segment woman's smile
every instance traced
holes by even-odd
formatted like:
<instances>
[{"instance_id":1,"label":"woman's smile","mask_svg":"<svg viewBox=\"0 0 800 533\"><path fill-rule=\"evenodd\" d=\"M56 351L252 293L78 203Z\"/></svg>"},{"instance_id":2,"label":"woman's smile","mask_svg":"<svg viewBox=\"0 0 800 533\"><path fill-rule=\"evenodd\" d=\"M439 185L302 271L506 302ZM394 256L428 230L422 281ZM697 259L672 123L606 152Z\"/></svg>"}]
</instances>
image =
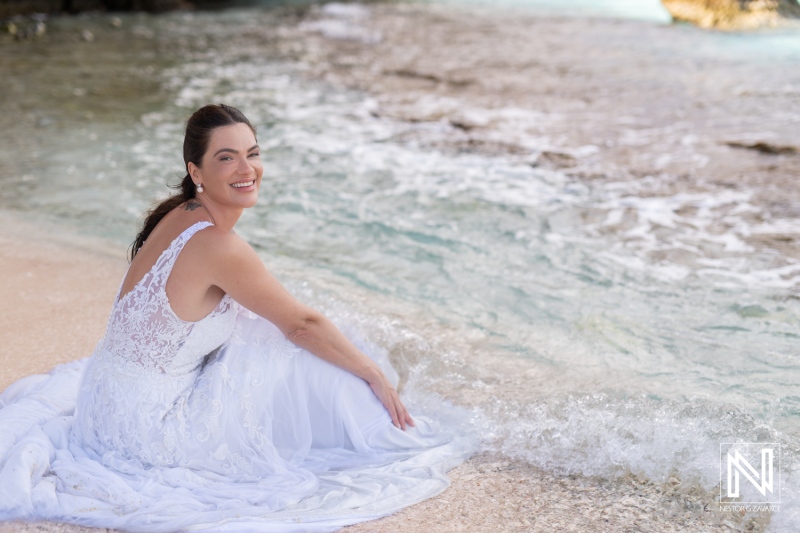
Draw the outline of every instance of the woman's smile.
<instances>
[{"instance_id":1,"label":"woman's smile","mask_svg":"<svg viewBox=\"0 0 800 533\"><path fill-rule=\"evenodd\" d=\"M242 181L231 184L231 186L238 189L243 188L249 187L253 185L255 181L254 179L249 179L251 180Z\"/></svg>"}]
</instances>

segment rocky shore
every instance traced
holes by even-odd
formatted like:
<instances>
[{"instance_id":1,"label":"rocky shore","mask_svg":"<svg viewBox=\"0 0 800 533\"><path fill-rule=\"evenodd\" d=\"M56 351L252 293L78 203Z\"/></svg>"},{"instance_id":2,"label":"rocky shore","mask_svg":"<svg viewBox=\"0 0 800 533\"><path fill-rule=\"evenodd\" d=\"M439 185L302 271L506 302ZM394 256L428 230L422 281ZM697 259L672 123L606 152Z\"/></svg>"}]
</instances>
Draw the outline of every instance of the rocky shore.
<instances>
[{"instance_id":1,"label":"rocky shore","mask_svg":"<svg viewBox=\"0 0 800 533\"><path fill-rule=\"evenodd\" d=\"M712 28L728 30L739 30L795 24L800 26L800 4L795 0L661 0L675 20L690 22L704 28Z\"/></svg>"}]
</instances>

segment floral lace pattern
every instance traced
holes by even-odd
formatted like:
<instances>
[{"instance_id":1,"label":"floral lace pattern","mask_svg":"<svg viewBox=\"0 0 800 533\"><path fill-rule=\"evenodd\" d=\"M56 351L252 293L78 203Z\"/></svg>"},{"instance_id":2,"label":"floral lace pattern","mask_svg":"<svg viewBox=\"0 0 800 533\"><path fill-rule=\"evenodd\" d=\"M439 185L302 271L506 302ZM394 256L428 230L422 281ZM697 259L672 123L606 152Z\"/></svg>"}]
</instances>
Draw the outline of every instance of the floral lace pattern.
<instances>
[{"instance_id":1,"label":"floral lace pattern","mask_svg":"<svg viewBox=\"0 0 800 533\"><path fill-rule=\"evenodd\" d=\"M209 222L198 222L184 231L164 251L151 269L130 292L116 300L101 348L107 354L112 354L118 362L134 372L173 374L184 374L188 367L199 365L198 354L206 354L218 347L230 336L235 318L235 302L226 294L208 316L197 322L190 322L180 319L171 308L166 292L166 284L176 260L187 241L197 232L213 224Z\"/></svg>"},{"instance_id":2,"label":"floral lace pattern","mask_svg":"<svg viewBox=\"0 0 800 533\"><path fill-rule=\"evenodd\" d=\"M188 240L196 233L212 224L208 222L198 222L184 231L163 252L151 269L133 289L115 302L104 339L100 342L84 374L77 408L80 413L72 433L108 462L133 460L142 465L173 465L181 463L186 454L185 442L208 440L209 424L191 420L190 398L206 407L198 412L211 426L221 408L195 388L202 369L231 338L240 306L226 294L210 314L196 322L184 321L176 315L170 306L166 291L166 284L178 256ZM196 431L204 425L205 433Z\"/></svg>"}]
</instances>

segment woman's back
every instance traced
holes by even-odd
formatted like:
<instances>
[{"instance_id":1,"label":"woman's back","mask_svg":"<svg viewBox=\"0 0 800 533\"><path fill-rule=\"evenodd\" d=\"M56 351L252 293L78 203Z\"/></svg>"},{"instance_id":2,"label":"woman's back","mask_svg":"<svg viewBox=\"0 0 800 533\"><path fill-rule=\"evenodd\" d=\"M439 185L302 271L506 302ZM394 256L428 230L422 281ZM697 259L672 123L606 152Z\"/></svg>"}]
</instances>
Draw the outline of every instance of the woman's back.
<instances>
[{"instance_id":1,"label":"woman's back","mask_svg":"<svg viewBox=\"0 0 800 533\"><path fill-rule=\"evenodd\" d=\"M124 450L126 454L135 457L149 454L148 448L159 442L162 437L165 413L175 406L180 397L189 394L207 356L227 341L232 334L238 308L231 298L224 297L210 314L196 322L187 322L178 317L171 308L165 288L176 260L189 239L199 231L212 225L201 220L182 232L164 249L150 269L132 288L115 300L105 334L88 363L80 388L73 432L82 443L100 453Z\"/></svg>"},{"instance_id":2,"label":"woman's back","mask_svg":"<svg viewBox=\"0 0 800 533\"><path fill-rule=\"evenodd\" d=\"M196 250L203 247L186 242L186 253L180 254L184 259L177 258L171 272L175 272L175 276L170 276L165 287L172 309L176 315L187 321L198 321L212 311L224 295L224 291L216 287L209 287L208 282L200 277L197 264L203 261L203 257L185 257L213 253L213 250ZM208 215L197 200L192 200L174 209L158 223L148 237L146 241L133 258L119 291L119 296L122 300L153 268L156 262L172 243L187 229L197 223L208 219Z\"/></svg>"},{"instance_id":3,"label":"woman's back","mask_svg":"<svg viewBox=\"0 0 800 533\"><path fill-rule=\"evenodd\" d=\"M120 292L114 304L105 336L99 347L109 355L123 362L125 366L138 365L145 372L169 373L182 372L212 350L218 347L230 336L235 315L232 300L223 296L211 313L197 321L186 321L179 317L172 307L167 289L175 265L189 239L199 231L213 225L209 222L200 221L183 230L160 254L148 271L126 292ZM181 352L191 334L197 329L202 342L194 342ZM228 314L223 320L229 327L221 329L219 317ZM214 334L206 331L213 320ZM184 355L181 360L175 361L178 355Z\"/></svg>"}]
</instances>

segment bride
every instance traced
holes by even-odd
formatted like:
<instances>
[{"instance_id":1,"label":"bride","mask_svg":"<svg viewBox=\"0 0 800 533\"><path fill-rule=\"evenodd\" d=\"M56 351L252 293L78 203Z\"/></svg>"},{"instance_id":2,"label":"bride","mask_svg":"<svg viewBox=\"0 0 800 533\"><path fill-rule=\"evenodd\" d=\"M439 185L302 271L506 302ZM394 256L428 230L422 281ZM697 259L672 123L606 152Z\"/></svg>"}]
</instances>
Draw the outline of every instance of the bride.
<instances>
[{"instance_id":1,"label":"bride","mask_svg":"<svg viewBox=\"0 0 800 533\"><path fill-rule=\"evenodd\" d=\"M11 385L0 398L0 520L55 520L135 531L212 530L217 531L329 531L348 524L380 517L443 491L449 483L444 473L467 455L470 447L423 418L412 419L389 378L395 374L387 363L364 354L323 315L298 302L267 270L253 249L232 231L243 210L256 204L264 172L254 128L239 110L225 105L207 105L194 113L187 124L183 150L187 173L178 193L154 207L131 248L131 263L114 303L106 332L91 358L58 367L47 376L31 376Z\"/></svg>"}]
</instances>

